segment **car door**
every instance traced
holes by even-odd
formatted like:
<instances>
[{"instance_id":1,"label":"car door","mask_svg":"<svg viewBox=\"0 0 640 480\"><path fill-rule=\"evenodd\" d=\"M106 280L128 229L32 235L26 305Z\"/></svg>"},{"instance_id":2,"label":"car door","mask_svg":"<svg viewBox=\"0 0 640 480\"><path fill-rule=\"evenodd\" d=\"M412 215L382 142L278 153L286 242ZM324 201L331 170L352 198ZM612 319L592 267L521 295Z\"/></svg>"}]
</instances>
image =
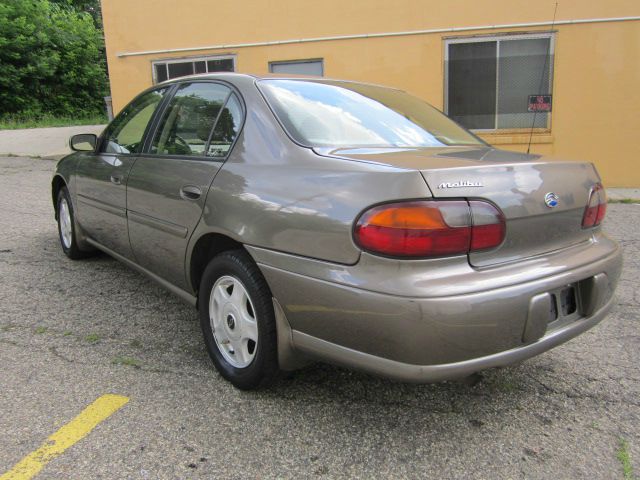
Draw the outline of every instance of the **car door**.
<instances>
[{"instance_id":1,"label":"car door","mask_svg":"<svg viewBox=\"0 0 640 480\"><path fill-rule=\"evenodd\" d=\"M112 122L106 129L97 145L96 152L82 157L76 169L76 193L78 222L89 237L103 246L128 258L133 258L127 231L126 206L126 186L130 170L142 148L144 135L168 88L163 88L144 93L129 104Z\"/></svg>"},{"instance_id":2,"label":"car door","mask_svg":"<svg viewBox=\"0 0 640 480\"><path fill-rule=\"evenodd\" d=\"M185 258L188 241L201 216L209 188L217 172L226 158L235 139L243 119L243 107L238 95L229 85L215 82L192 82L179 85L166 107L147 144L146 151L138 159L131 170L127 186L127 211L129 236L133 252L138 264L180 288L186 288L185 267Z\"/></svg>"}]
</instances>

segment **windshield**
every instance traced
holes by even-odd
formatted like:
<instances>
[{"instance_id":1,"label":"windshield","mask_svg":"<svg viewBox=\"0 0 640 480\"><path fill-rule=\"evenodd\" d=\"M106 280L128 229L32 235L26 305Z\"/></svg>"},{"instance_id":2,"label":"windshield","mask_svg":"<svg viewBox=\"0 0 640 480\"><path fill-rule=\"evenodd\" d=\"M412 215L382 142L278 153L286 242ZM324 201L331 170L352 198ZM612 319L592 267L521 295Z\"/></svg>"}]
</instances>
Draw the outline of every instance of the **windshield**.
<instances>
[{"instance_id":1,"label":"windshield","mask_svg":"<svg viewBox=\"0 0 640 480\"><path fill-rule=\"evenodd\" d=\"M485 145L483 142L422 100L399 90L371 85L337 81L269 79L258 82L259 87L287 132L300 144L311 147L436 147L455 145Z\"/></svg>"}]
</instances>

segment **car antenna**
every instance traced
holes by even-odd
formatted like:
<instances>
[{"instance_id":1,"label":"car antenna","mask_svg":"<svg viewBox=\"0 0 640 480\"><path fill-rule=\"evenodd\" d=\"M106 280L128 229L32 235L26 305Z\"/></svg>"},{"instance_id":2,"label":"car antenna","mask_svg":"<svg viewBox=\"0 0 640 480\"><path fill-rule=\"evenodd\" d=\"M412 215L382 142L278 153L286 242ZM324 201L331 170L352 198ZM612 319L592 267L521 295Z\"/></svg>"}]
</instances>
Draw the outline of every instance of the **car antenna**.
<instances>
[{"instance_id":1,"label":"car antenna","mask_svg":"<svg viewBox=\"0 0 640 480\"><path fill-rule=\"evenodd\" d=\"M549 37L549 44L548 44L541 76L538 92L539 90L539 93L542 88L544 81L545 73L547 66L549 55L550 57L551 43L552 39ZM527 154L529 154L530 150L535 123L537 114L537 110L534 110L534 114L532 123L530 133L527 150ZM558 2L556 1L551 28L552 33L555 25L557 9L558 9Z\"/></svg>"}]
</instances>

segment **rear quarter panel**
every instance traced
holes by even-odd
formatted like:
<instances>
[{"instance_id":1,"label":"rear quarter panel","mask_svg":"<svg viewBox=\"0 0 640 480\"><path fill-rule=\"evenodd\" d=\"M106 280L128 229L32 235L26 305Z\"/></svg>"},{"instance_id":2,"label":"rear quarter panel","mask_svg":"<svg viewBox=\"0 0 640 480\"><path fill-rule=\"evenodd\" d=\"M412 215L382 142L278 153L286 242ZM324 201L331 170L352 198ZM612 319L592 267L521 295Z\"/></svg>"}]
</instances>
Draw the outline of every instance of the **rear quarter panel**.
<instances>
[{"instance_id":1,"label":"rear quarter panel","mask_svg":"<svg viewBox=\"0 0 640 480\"><path fill-rule=\"evenodd\" d=\"M360 253L352 239L353 222L364 209L376 203L405 198L422 198L430 196L430 192L420 172L358 161L331 158L319 156L310 149L296 145L285 134L254 85L242 89L248 112L244 128L230 156L216 177L208 194L202 220L194 239L206 232L224 233L242 243L318 259L347 264L357 263Z\"/></svg>"}]
</instances>

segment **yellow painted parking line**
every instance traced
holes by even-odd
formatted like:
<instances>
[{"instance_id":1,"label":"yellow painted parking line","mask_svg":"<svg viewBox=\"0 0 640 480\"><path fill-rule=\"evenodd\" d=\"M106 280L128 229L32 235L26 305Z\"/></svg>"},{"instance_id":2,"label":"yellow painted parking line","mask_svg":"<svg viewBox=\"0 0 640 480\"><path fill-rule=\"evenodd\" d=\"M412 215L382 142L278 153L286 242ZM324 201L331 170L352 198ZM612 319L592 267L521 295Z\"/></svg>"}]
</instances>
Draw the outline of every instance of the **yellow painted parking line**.
<instances>
[{"instance_id":1,"label":"yellow painted parking line","mask_svg":"<svg viewBox=\"0 0 640 480\"><path fill-rule=\"evenodd\" d=\"M52 434L42 446L25 457L10 470L0 476L0 480L29 480L39 473L48 462L62 454L66 450L86 436L99 424L117 411L130 400L126 397L112 394L108 394L100 397L90 405L71 421Z\"/></svg>"}]
</instances>

